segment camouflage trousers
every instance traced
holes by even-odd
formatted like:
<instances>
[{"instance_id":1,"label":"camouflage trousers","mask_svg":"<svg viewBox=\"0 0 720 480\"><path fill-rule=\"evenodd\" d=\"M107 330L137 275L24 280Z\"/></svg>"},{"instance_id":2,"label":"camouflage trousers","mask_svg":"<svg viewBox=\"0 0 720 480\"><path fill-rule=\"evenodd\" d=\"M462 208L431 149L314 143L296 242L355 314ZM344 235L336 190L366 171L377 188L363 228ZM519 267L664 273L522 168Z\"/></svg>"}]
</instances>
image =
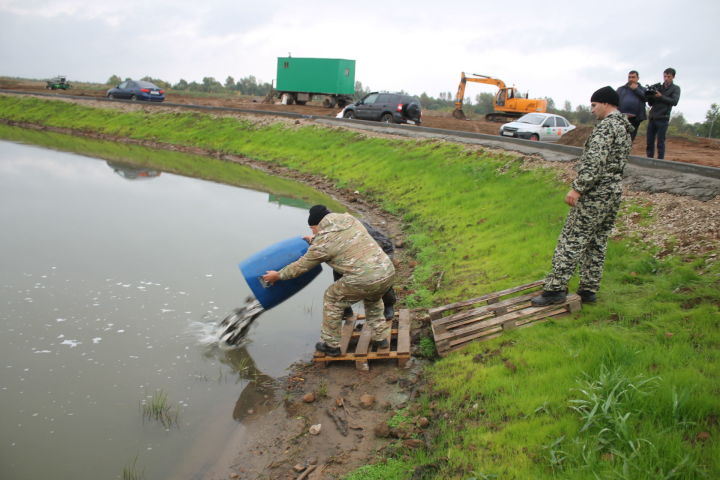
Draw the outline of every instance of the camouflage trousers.
<instances>
[{"instance_id":1,"label":"camouflage trousers","mask_svg":"<svg viewBox=\"0 0 720 480\"><path fill-rule=\"evenodd\" d=\"M372 340L379 341L386 337L390 324L385 319L383 314L384 306L382 299L383 296L394 283L394 275L365 287L347 283L345 276L329 286L324 295L323 314L323 322L321 332L321 338L328 346L338 347L341 339L341 328L344 309L362 300L364 304L366 322L372 330Z\"/></svg>"},{"instance_id":2,"label":"camouflage trousers","mask_svg":"<svg viewBox=\"0 0 720 480\"><path fill-rule=\"evenodd\" d=\"M568 282L578 268L580 275L579 290L598 292L603 271L608 237L613 227L621 199L621 192L610 191L599 195L595 194L581 199L569 213L555 249L552 264L552 272L545 278L544 291L563 291L567 288Z\"/></svg>"}]
</instances>

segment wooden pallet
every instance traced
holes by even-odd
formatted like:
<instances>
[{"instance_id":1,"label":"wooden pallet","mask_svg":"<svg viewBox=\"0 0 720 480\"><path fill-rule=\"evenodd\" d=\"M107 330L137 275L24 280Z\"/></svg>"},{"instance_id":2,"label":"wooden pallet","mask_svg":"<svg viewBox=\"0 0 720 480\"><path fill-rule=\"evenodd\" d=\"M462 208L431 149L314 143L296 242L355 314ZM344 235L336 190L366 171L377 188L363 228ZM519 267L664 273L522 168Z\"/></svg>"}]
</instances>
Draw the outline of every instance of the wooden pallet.
<instances>
[{"instance_id":1,"label":"wooden pallet","mask_svg":"<svg viewBox=\"0 0 720 480\"><path fill-rule=\"evenodd\" d=\"M341 355L334 357L316 351L312 360L325 368L330 362L339 361L354 361L357 369L365 371L369 370L369 361L383 359L397 359L398 365L403 368L410 356L410 314L408 309L401 309L397 319L393 319L387 338L389 342L389 346L383 349L377 349L371 346L372 331L366 322L360 322L365 319L363 315L354 316L345 320L342 327L341 347Z\"/></svg>"},{"instance_id":2,"label":"wooden pallet","mask_svg":"<svg viewBox=\"0 0 720 480\"><path fill-rule=\"evenodd\" d=\"M580 310L581 302L579 295L570 294L564 303L542 307L532 307L530 299L539 294L543 284L541 280L527 284L492 293L468 300L430 309L431 325L438 353L443 356L454 350L458 349L475 340L485 340L499 336L506 330L527 327L555 317ZM517 293L521 295L509 298L502 298Z\"/></svg>"}]
</instances>

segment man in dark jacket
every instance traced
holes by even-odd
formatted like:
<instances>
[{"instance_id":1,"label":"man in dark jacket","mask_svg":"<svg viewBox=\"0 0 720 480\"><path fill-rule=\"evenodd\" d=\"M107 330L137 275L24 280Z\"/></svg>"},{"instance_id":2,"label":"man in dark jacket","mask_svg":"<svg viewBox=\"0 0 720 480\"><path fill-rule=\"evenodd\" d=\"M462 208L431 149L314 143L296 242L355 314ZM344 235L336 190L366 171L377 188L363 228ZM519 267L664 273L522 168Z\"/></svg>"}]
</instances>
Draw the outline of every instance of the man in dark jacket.
<instances>
[{"instance_id":1,"label":"man in dark jacket","mask_svg":"<svg viewBox=\"0 0 720 480\"><path fill-rule=\"evenodd\" d=\"M631 124L635 128L631 135L631 140L634 140L638 131L640 123L646 119L646 113L645 109L646 95L645 90L639 83L639 75L637 71L633 70L628 73L628 82L624 85L618 88L617 91L619 98L619 104L618 108L620 112L625 114Z\"/></svg>"},{"instance_id":2,"label":"man in dark jacket","mask_svg":"<svg viewBox=\"0 0 720 480\"><path fill-rule=\"evenodd\" d=\"M663 76L664 82L657 89L654 94L648 95L647 102L651 107L649 115L649 120L647 132L647 140L646 155L650 158L654 158L655 148L655 142L657 138L657 147L658 159L664 159L665 149L665 138L670 120L672 107L678 104L680 96L680 87L673 83L676 72L674 68L667 68L664 72Z\"/></svg>"}]
</instances>

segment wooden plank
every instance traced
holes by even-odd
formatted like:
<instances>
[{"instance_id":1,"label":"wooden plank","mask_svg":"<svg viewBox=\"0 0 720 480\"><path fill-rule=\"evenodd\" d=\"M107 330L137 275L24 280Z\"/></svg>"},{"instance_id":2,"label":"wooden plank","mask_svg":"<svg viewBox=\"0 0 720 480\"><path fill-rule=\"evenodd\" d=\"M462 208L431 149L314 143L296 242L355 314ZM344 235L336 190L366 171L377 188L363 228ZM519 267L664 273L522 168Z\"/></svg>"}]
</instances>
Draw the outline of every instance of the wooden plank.
<instances>
[{"instance_id":1,"label":"wooden plank","mask_svg":"<svg viewBox=\"0 0 720 480\"><path fill-rule=\"evenodd\" d=\"M479 330L496 326L508 321L513 321L523 317L541 314L552 310L558 308L558 305L547 305L549 306L537 307L528 306L522 309L516 310L500 316L474 323L470 325L455 329L439 335L435 341L473 333Z\"/></svg>"},{"instance_id":2,"label":"wooden plank","mask_svg":"<svg viewBox=\"0 0 720 480\"><path fill-rule=\"evenodd\" d=\"M359 339L354 353L356 357L363 356L367 356L370 343L372 335L372 331L366 321L363 325Z\"/></svg>"},{"instance_id":3,"label":"wooden plank","mask_svg":"<svg viewBox=\"0 0 720 480\"><path fill-rule=\"evenodd\" d=\"M348 348L350 341L353 336L354 331L354 327L356 320L356 316L346 318L341 328L341 337L340 348L343 355L347 353Z\"/></svg>"},{"instance_id":4,"label":"wooden plank","mask_svg":"<svg viewBox=\"0 0 720 480\"><path fill-rule=\"evenodd\" d=\"M410 313L408 309L401 309L399 314L397 342L397 352L400 354L405 354L409 355L410 351Z\"/></svg>"},{"instance_id":5,"label":"wooden plank","mask_svg":"<svg viewBox=\"0 0 720 480\"><path fill-rule=\"evenodd\" d=\"M431 320L434 320L440 317L443 312L471 305L499 297L522 291L528 289L536 287L544 284L544 280L540 280L504 290L488 294L475 298L438 307L432 308L428 310Z\"/></svg>"},{"instance_id":6,"label":"wooden plank","mask_svg":"<svg viewBox=\"0 0 720 480\"><path fill-rule=\"evenodd\" d=\"M532 298L537 295L537 291L519 296L510 298L494 304L482 306L477 308L458 313L433 321L433 324L438 325L445 325L460 321L467 318L486 315L492 315L496 311L520 303L527 302Z\"/></svg>"}]
</instances>

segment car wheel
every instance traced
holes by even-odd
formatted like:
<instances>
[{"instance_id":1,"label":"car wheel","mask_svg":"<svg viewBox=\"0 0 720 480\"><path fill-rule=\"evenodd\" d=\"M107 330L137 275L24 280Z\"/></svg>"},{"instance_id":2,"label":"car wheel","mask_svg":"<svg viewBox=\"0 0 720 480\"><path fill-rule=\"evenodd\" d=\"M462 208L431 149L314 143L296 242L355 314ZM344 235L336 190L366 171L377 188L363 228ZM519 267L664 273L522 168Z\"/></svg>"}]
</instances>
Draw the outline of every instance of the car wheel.
<instances>
[{"instance_id":1,"label":"car wheel","mask_svg":"<svg viewBox=\"0 0 720 480\"><path fill-rule=\"evenodd\" d=\"M530 138L531 141L539 141L539 136L536 134L532 134Z\"/></svg>"},{"instance_id":2,"label":"car wheel","mask_svg":"<svg viewBox=\"0 0 720 480\"><path fill-rule=\"evenodd\" d=\"M347 119L353 119L355 118L355 114L354 110L346 110L343 116Z\"/></svg>"},{"instance_id":3,"label":"car wheel","mask_svg":"<svg viewBox=\"0 0 720 480\"><path fill-rule=\"evenodd\" d=\"M383 114L380 120L381 122L390 124L395 122L394 121L392 114L388 113L384 113L386 114Z\"/></svg>"},{"instance_id":4,"label":"car wheel","mask_svg":"<svg viewBox=\"0 0 720 480\"><path fill-rule=\"evenodd\" d=\"M131 95L130 100L133 101L137 101L138 99L139 98L135 95Z\"/></svg>"},{"instance_id":5,"label":"car wheel","mask_svg":"<svg viewBox=\"0 0 720 480\"><path fill-rule=\"evenodd\" d=\"M107 94L107 98L113 100L115 99L115 96L112 94Z\"/></svg>"}]
</instances>

